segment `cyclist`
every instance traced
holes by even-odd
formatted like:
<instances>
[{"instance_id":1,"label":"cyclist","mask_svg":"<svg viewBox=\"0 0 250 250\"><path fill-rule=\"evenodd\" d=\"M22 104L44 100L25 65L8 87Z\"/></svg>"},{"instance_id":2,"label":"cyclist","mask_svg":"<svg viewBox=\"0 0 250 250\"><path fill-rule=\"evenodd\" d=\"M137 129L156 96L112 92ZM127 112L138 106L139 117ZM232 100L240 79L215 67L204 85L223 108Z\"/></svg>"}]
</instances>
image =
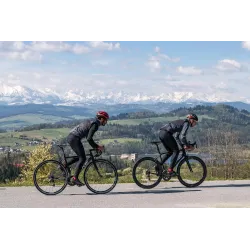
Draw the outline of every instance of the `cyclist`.
<instances>
[{"instance_id":1,"label":"cyclist","mask_svg":"<svg viewBox=\"0 0 250 250\"><path fill-rule=\"evenodd\" d=\"M96 144L93 139L94 134L98 130L100 125L105 126L109 118L109 116L107 112L103 111L98 111L94 120L88 120L80 124L72 129L69 134L67 138L67 141L73 150L79 158L80 159L73 159L69 162L68 163L69 166L77 161L76 170L74 177L73 175L73 181L76 185L81 186L85 185L78 178L81 170L86 160L85 150L81 141L84 138L86 138L91 147L101 151L103 151L104 147L104 146Z\"/></svg>"},{"instance_id":2,"label":"cyclist","mask_svg":"<svg viewBox=\"0 0 250 250\"><path fill-rule=\"evenodd\" d=\"M171 176L175 176L176 174L173 170L179 155L179 150L178 143L180 146L184 146L184 149L190 151L194 149L194 147L188 144L186 137L187 132L189 128L189 127L193 127L197 124L198 120L198 119L197 115L191 113L187 115L187 119L181 120L176 120L171 122L160 128L159 138L163 144L167 151L168 151L164 161L165 161L170 157L172 156L170 164L170 166L168 169L168 174ZM158 172L159 168L155 170Z\"/></svg>"}]
</instances>

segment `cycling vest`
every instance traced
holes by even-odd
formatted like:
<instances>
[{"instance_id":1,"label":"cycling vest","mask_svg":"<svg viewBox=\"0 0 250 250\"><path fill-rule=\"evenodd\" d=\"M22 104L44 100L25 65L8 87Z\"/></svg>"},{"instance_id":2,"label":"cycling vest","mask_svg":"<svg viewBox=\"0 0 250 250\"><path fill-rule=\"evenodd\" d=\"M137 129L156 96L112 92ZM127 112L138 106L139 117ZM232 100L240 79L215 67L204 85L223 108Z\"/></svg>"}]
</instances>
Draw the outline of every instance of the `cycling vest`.
<instances>
[{"instance_id":1,"label":"cycling vest","mask_svg":"<svg viewBox=\"0 0 250 250\"><path fill-rule=\"evenodd\" d=\"M97 125L99 129L100 123L101 122L97 119L93 121L89 120L86 121L80 124L73 128L70 132L70 134L72 134L80 138L81 139L87 137L88 134L91 127L93 123L97 124Z\"/></svg>"}]
</instances>

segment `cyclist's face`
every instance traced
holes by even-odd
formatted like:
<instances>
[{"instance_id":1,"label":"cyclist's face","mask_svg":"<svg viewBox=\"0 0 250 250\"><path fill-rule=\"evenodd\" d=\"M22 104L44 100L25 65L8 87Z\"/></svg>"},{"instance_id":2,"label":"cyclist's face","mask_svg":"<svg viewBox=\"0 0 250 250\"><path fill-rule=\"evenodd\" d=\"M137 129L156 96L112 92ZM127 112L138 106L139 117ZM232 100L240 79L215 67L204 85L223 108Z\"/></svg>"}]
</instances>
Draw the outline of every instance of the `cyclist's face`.
<instances>
[{"instance_id":1,"label":"cyclist's face","mask_svg":"<svg viewBox=\"0 0 250 250\"><path fill-rule=\"evenodd\" d=\"M192 119L190 119L191 125L192 127L196 126L197 122L196 120Z\"/></svg>"},{"instance_id":2,"label":"cyclist's face","mask_svg":"<svg viewBox=\"0 0 250 250\"><path fill-rule=\"evenodd\" d=\"M101 125L104 126L107 124L107 119L103 118L101 118Z\"/></svg>"}]
</instances>

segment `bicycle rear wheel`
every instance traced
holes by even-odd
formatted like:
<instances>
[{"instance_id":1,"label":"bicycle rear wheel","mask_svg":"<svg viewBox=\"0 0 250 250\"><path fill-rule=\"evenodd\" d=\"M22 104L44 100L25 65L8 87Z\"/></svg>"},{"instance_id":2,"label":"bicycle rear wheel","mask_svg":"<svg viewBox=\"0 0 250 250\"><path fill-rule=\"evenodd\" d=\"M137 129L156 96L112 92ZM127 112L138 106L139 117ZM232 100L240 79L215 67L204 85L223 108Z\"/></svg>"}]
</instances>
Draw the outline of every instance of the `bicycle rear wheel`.
<instances>
[{"instance_id":1,"label":"bicycle rear wheel","mask_svg":"<svg viewBox=\"0 0 250 250\"><path fill-rule=\"evenodd\" d=\"M84 172L84 181L88 189L94 193L99 194L105 194L111 191L116 186L118 179L118 175L116 167L110 162L107 160L101 159L97 159L99 160L95 160L95 162L97 169L95 167L94 163L90 162L87 166Z\"/></svg>"},{"instance_id":2,"label":"bicycle rear wheel","mask_svg":"<svg viewBox=\"0 0 250 250\"><path fill-rule=\"evenodd\" d=\"M207 169L205 163L199 158L195 156L188 156L188 158L181 161L177 169L178 177L180 183L187 187L196 187L203 183L207 175Z\"/></svg>"},{"instance_id":3,"label":"bicycle rear wheel","mask_svg":"<svg viewBox=\"0 0 250 250\"><path fill-rule=\"evenodd\" d=\"M146 189L150 189L156 187L160 182L162 178L162 167L160 163L158 161L151 157L144 157L137 161L134 166L133 169L132 173L134 181L139 187Z\"/></svg>"},{"instance_id":4,"label":"bicycle rear wheel","mask_svg":"<svg viewBox=\"0 0 250 250\"><path fill-rule=\"evenodd\" d=\"M61 163L55 160L47 160L41 163L35 168L33 176L33 181L36 188L42 193L46 195L55 195L61 192L66 188L67 184L67 174L68 174L66 170Z\"/></svg>"}]
</instances>

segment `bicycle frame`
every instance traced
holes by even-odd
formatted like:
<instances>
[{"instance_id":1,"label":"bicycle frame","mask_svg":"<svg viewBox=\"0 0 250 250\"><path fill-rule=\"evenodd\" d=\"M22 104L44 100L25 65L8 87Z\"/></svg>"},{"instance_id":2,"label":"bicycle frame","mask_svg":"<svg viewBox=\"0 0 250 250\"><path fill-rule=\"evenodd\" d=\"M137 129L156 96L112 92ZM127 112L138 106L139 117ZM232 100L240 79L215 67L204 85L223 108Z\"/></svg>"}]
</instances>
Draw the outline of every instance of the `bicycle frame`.
<instances>
[{"instance_id":1,"label":"bicycle frame","mask_svg":"<svg viewBox=\"0 0 250 250\"><path fill-rule=\"evenodd\" d=\"M96 164L95 159L96 156L100 156L102 154L97 154L94 156L92 152L97 150L95 149L89 149L90 153L85 155L90 157L88 158L83 166L83 167L92 161L94 166L94 167L98 173L100 177L102 177ZM65 168L66 167L68 169L69 173L71 172L70 169L71 169L69 165L68 166L68 161L66 160L71 159L75 159L76 163L78 161L79 157L77 156L66 156L64 149L64 146L69 146L66 144L62 144L60 145L56 145L62 150L63 154L64 161L66 164Z\"/></svg>"},{"instance_id":2,"label":"bicycle frame","mask_svg":"<svg viewBox=\"0 0 250 250\"><path fill-rule=\"evenodd\" d=\"M188 157L185 150L183 146L182 147L179 151L180 152L182 152L182 154L180 158L176 161L175 166L178 166L180 162L184 159L186 159L187 164L190 171L193 172L190 164L188 160L187 162ZM156 145L158 153L159 153L159 156L155 158L157 161L160 156L161 161L160 162L161 165L163 166L166 160L166 157L162 158L162 155L166 155L168 153L164 153L160 152L159 145L157 145L161 142L157 143L152 143ZM192 144L195 145L196 145L196 143Z\"/></svg>"}]
</instances>

